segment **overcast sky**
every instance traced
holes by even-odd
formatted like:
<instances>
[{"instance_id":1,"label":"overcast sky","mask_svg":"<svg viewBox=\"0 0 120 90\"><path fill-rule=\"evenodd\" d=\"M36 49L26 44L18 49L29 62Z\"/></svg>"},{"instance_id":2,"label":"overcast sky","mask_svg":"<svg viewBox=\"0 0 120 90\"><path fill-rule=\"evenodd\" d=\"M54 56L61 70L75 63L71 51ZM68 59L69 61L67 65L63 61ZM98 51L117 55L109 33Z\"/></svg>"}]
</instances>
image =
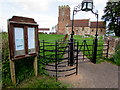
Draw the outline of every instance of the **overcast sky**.
<instances>
[{"instance_id":1,"label":"overcast sky","mask_svg":"<svg viewBox=\"0 0 120 90\"><path fill-rule=\"evenodd\" d=\"M37 23L38 23L40 28L51 28L57 24L58 20L58 6L65 5L69 5L71 8L71 18L72 16L72 12L73 8L82 2L82 0L0 0L0 29L5 30L3 31L7 31L7 19L12 18L12 16L20 16L34 18ZM106 2L109 0L93 0L95 8L98 10L99 15L99 19L101 22L101 17L104 13L103 12L105 5L106 7ZM75 19L89 19L89 17L91 21L96 21L96 17L90 12L86 12L80 11L82 12L77 13L77 15L75 15Z\"/></svg>"}]
</instances>

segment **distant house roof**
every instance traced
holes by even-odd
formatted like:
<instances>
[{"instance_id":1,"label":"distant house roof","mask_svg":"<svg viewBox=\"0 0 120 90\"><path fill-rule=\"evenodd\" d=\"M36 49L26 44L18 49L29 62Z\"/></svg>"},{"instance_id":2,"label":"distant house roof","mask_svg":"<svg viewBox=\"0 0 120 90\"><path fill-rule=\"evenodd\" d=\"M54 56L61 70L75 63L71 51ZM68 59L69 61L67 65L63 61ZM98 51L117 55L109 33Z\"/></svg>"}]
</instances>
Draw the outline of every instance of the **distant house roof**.
<instances>
[{"instance_id":1,"label":"distant house roof","mask_svg":"<svg viewBox=\"0 0 120 90\"><path fill-rule=\"evenodd\" d=\"M74 26L77 27L89 27L89 19L83 19L79 20L74 20ZM68 25L68 27L71 27L72 25L72 19Z\"/></svg>"},{"instance_id":2,"label":"distant house roof","mask_svg":"<svg viewBox=\"0 0 120 90\"><path fill-rule=\"evenodd\" d=\"M99 21L98 24L98 28L106 28L106 26L104 22L103 21ZM97 24L97 22L91 22L90 24L90 28L96 28Z\"/></svg>"},{"instance_id":3,"label":"distant house roof","mask_svg":"<svg viewBox=\"0 0 120 90\"><path fill-rule=\"evenodd\" d=\"M51 29L47 28L40 28L37 30L42 31L49 31Z\"/></svg>"}]
</instances>

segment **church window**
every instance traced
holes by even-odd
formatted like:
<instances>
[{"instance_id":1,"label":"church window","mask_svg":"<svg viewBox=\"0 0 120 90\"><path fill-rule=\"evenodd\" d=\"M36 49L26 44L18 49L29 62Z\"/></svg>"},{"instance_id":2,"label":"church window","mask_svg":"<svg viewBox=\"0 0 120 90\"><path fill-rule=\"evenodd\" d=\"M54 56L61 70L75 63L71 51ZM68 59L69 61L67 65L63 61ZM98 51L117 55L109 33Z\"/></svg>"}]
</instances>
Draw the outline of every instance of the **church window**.
<instances>
[{"instance_id":1,"label":"church window","mask_svg":"<svg viewBox=\"0 0 120 90\"><path fill-rule=\"evenodd\" d=\"M101 28L101 33L103 31Z\"/></svg>"},{"instance_id":2,"label":"church window","mask_svg":"<svg viewBox=\"0 0 120 90\"><path fill-rule=\"evenodd\" d=\"M62 11L62 16L64 16L64 11Z\"/></svg>"},{"instance_id":3,"label":"church window","mask_svg":"<svg viewBox=\"0 0 120 90\"><path fill-rule=\"evenodd\" d=\"M92 28L92 33L94 31Z\"/></svg>"}]
</instances>

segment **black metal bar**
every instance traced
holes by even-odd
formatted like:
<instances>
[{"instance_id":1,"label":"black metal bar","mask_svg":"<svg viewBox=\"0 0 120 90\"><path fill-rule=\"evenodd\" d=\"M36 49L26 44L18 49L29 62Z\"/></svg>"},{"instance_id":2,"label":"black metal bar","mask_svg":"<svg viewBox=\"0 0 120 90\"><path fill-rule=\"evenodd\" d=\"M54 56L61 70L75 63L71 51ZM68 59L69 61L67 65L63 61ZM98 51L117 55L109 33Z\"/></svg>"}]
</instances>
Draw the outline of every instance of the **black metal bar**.
<instances>
[{"instance_id":1,"label":"black metal bar","mask_svg":"<svg viewBox=\"0 0 120 90\"><path fill-rule=\"evenodd\" d=\"M45 51L44 40L43 41L43 58L45 55Z\"/></svg>"},{"instance_id":2,"label":"black metal bar","mask_svg":"<svg viewBox=\"0 0 120 90\"><path fill-rule=\"evenodd\" d=\"M92 61L95 65L96 61L97 49L97 39L95 37L94 46L93 55L93 59Z\"/></svg>"},{"instance_id":3,"label":"black metal bar","mask_svg":"<svg viewBox=\"0 0 120 90\"><path fill-rule=\"evenodd\" d=\"M66 48L69 46L64 46L66 47L59 47L59 49L63 48L61 49Z\"/></svg>"},{"instance_id":4,"label":"black metal bar","mask_svg":"<svg viewBox=\"0 0 120 90\"><path fill-rule=\"evenodd\" d=\"M87 50L89 54L90 57L90 51L92 50L89 50L86 40L85 43Z\"/></svg>"},{"instance_id":5,"label":"black metal bar","mask_svg":"<svg viewBox=\"0 0 120 90\"><path fill-rule=\"evenodd\" d=\"M74 29L73 31L74 25L74 9L73 11L72 24L72 31L70 41L70 66L73 66L74 60L73 56L74 57L73 45L74 47L73 43L74 39L73 41Z\"/></svg>"},{"instance_id":6,"label":"black metal bar","mask_svg":"<svg viewBox=\"0 0 120 90\"><path fill-rule=\"evenodd\" d=\"M84 42L83 51L83 59L84 61L85 49L85 40L82 42Z\"/></svg>"},{"instance_id":7,"label":"black metal bar","mask_svg":"<svg viewBox=\"0 0 120 90\"><path fill-rule=\"evenodd\" d=\"M56 70L47 69L43 67L43 69L49 71L56 72ZM57 78L56 76L56 80L57 82Z\"/></svg>"},{"instance_id":8,"label":"black metal bar","mask_svg":"<svg viewBox=\"0 0 120 90\"><path fill-rule=\"evenodd\" d=\"M58 67L67 67L67 65L61 65L59 66L58 64Z\"/></svg>"},{"instance_id":9,"label":"black metal bar","mask_svg":"<svg viewBox=\"0 0 120 90\"><path fill-rule=\"evenodd\" d=\"M101 47L105 45L103 45L98 45L98 47Z\"/></svg>"},{"instance_id":10,"label":"black metal bar","mask_svg":"<svg viewBox=\"0 0 120 90\"><path fill-rule=\"evenodd\" d=\"M107 50L106 57L108 57L109 49L109 39L107 45L108 43L107 48Z\"/></svg>"},{"instance_id":11,"label":"black metal bar","mask_svg":"<svg viewBox=\"0 0 120 90\"><path fill-rule=\"evenodd\" d=\"M74 56L73 47L73 38L71 38L70 41L70 66L73 66L74 61L74 57L73 59Z\"/></svg>"},{"instance_id":12,"label":"black metal bar","mask_svg":"<svg viewBox=\"0 0 120 90\"><path fill-rule=\"evenodd\" d=\"M94 13L97 17L97 21L96 32L94 42L94 47L93 56L93 60L92 60L94 64L96 64L96 60L97 52L97 48L98 38L97 40L98 33L97 35L98 31L98 14L93 12L93 10L92 13Z\"/></svg>"},{"instance_id":13,"label":"black metal bar","mask_svg":"<svg viewBox=\"0 0 120 90\"><path fill-rule=\"evenodd\" d=\"M57 72L64 72L71 71L76 69L76 67L74 67L69 69L63 70L57 70Z\"/></svg>"},{"instance_id":14,"label":"black metal bar","mask_svg":"<svg viewBox=\"0 0 120 90\"><path fill-rule=\"evenodd\" d=\"M59 61L64 60L68 59L68 57L67 57L65 58L60 58L57 60L61 60Z\"/></svg>"},{"instance_id":15,"label":"black metal bar","mask_svg":"<svg viewBox=\"0 0 120 90\"><path fill-rule=\"evenodd\" d=\"M43 45L46 46L56 46L54 45Z\"/></svg>"},{"instance_id":16,"label":"black metal bar","mask_svg":"<svg viewBox=\"0 0 120 90\"><path fill-rule=\"evenodd\" d=\"M81 51L82 47L84 43L83 41L79 50ZM80 46L80 45L79 44L79 46Z\"/></svg>"},{"instance_id":17,"label":"black metal bar","mask_svg":"<svg viewBox=\"0 0 120 90\"><path fill-rule=\"evenodd\" d=\"M68 67L70 64L70 51L69 53L70 49L69 51L70 47L69 45L68 52Z\"/></svg>"},{"instance_id":18,"label":"black metal bar","mask_svg":"<svg viewBox=\"0 0 120 90\"><path fill-rule=\"evenodd\" d=\"M47 64L48 63L39 62L42 63L43 65L52 66L50 67L55 67L55 65Z\"/></svg>"},{"instance_id":19,"label":"black metal bar","mask_svg":"<svg viewBox=\"0 0 120 90\"><path fill-rule=\"evenodd\" d=\"M76 73L77 72L73 72L73 73L65 75L65 77L70 76Z\"/></svg>"},{"instance_id":20,"label":"black metal bar","mask_svg":"<svg viewBox=\"0 0 120 90\"><path fill-rule=\"evenodd\" d=\"M76 69L76 67L75 67L73 68L72 68L64 70L57 70L57 72L64 72L71 71ZM56 68L55 70L47 69L43 67L43 69L49 71L56 72ZM55 74L57 75L56 78L56 82L57 80L57 76L59 75Z\"/></svg>"},{"instance_id":21,"label":"black metal bar","mask_svg":"<svg viewBox=\"0 0 120 90\"><path fill-rule=\"evenodd\" d=\"M78 73L78 52L79 54L78 50L79 52L78 48L79 42L77 42L77 51L76 62L76 76Z\"/></svg>"},{"instance_id":22,"label":"black metal bar","mask_svg":"<svg viewBox=\"0 0 120 90\"><path fill-rule=\"evenodd\" d=\"M54 44L56 42L53 41L49 42L45 42L44 40L44 43L50 44ZM42 41L41 43L43 43Z\"/></svg>"},{"instance_id":23,"label":"black metal bar","mask_svg":"<svg viewBox=\"0 0 120 90\"><path fill-rule=\"evenodd\" d=\"M43 51L55 52L55 50L45 50Z\"/></svg>"},{"instance_id":24,"label":"black metal bar","mask_svg":"<svg viewBox=\"0 0 120 90\"><path fill-rule=\"evenodd\" d=\"M62 62L58 62L58 64L68 63L67 62L69 61L66 61Z\"/></svg>"},{"instance_id":25,"label":"black metal bar","mask_svg":"<svg viewBox=\"0 0 120 90\"><path fill-rule=\"evenodd\" d=\"M56 83L57 81L57 58L58 60L57 51L57 44L58 44L56 40L55 49L55 59L56 57L55 61L56 59L55 63L56 75Z\"/></svg>"},{"instance_id":26,"label":"black metal bar","mask_svg":"<svg viewBox=\"0 0 120 90\"><path fill-rule=\"evenodd\" d=\"M49 59L56 60L56 58L48 57L44 56L44 58Z\"/></svg>"}]
</instances>

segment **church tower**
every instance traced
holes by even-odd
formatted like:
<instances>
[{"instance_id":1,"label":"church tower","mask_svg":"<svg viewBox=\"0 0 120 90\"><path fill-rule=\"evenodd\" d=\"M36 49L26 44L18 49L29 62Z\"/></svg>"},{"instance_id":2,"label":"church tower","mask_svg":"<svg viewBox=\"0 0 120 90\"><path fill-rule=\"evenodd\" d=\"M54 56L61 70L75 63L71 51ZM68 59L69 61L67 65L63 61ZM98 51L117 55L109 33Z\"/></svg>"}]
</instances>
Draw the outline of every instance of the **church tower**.
<instances>
[{"instance_id":1,"label":"church tower","mask_svg":"<svg viewBox=\"0 0 120 90\"><path fill-rule=\"evenodd\" d=\"M65 28L70 22L70 7L67 5L63 5L65 6L59 6L59 10L58 23L57 34L65 34Z\"/></svg>"}]
</instances>

